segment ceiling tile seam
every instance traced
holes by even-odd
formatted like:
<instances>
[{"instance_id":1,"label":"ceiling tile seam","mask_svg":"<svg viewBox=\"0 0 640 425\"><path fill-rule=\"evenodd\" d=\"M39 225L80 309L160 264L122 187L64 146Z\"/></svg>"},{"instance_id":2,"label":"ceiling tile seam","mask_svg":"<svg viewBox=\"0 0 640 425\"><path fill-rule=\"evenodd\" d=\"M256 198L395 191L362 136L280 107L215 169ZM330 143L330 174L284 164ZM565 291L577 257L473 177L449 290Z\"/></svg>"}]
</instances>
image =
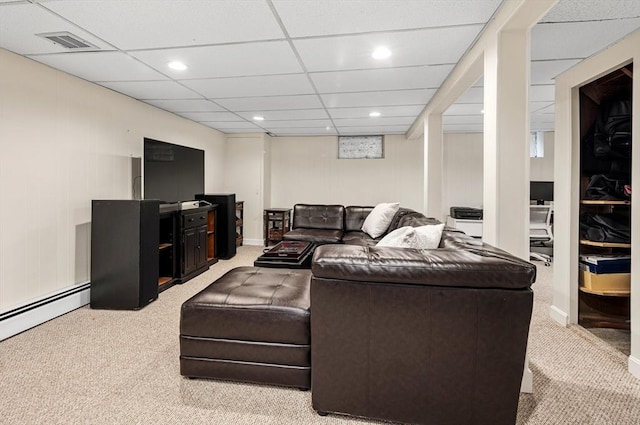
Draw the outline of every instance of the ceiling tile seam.
<instances>
[{"instance_id":1,"label":"ceiling tile seam","mask_svg":"<svg viewBox=\"0 0 640 425\"><path fill-rule=\"evenodd\" d=\"M262 43L285 42L285 38L272 38L270 39L265 39L249 40L229 42L185 45L178 45L158 47L123 49L124 51L133 53L146 52L160 51L180 49L194 49L206 47L213 47L236 46L240 45Z\"/></svg>"},{"instance_id":2,"label":"ceiling tile seam","mask_svg":"<svg viewBox=\"0 0 640 425\"><path fill-rule=\"evenodd\" d=\"M397 29L379 30L368 31L349 33L337 33L321 35L302 36L290 37L292 41L323 39L330 38L353 37L372 35L377 35L398 33L415 32L429 30L434 30L455 28L459 28L484 26L484 23L481 22L477 23L473 23L424 27L402 28Z\"/></svg>"},{"instance_id":3,"label":"ceiling tile seam","mask_svg":"<svg viewBox=\"0 0 640 425\"><path fill-rule=\"evenodd\" d=\"M425 88L406 88L404 89L386 89L373 91L369 90L365 90L344 92L324 92L320 95L350 94L355 94L378 93L385 92L412 91L416 91L425 90ZM273 98L293 96L305 96L316 95L313 93L300 93L298 94L276 95L254 96L243 96L223 97L209 98L212 99L216 99L220 100L227 99L238 99L261 98ZM427 90L434 90L437 88L433 87L431 88L427 88Z\"/></svg>"},{"instance_id":4,"label":"ceiling tile seam","mask_svg":"<svg viewBox=\"0 0 640 425\"><path fill-rule=\"evenodd\" d=\"M556 21L541 21L536 25L544 25L565 24L583 23L602 22L608 22L615 21L630 20L640 18L640 14L635 16L627 16L615 18L592 19L578 20Z\"/></svg>"},{"instance_id":5,"label":"ceiling tile seam","mask_svg":"<svg viewBox=\"0 0 640 425\"><path fill-rule=\"evenodd\" d=\"M533 63L531 64L536 63L553 62L570 61L580 61L584 59L584 57L572 57L566 58L562 57L564 58L552 59L533 59L529 62Z\"/></svg>"},{"instance_id":6,"label":"ceiling tile seam","mask_svg":"<svg viewBox=\"0 0 640 425\"><path fill-rule=\"evenodd\" d=\"M317 88L309 74L306 66L295 46L290 36L288 31L285 26L272 1L270 0L266 0L267 4L271 11L277 23L283 32L284 35L298 62L302 69L317 98L327 114L328 114L327 108ZM332 124L332 126L335 130L335 124L332 118L329 118Z\"/></svg>"},{"instance_id":7,"label":"ceiling tile seam","mask_svg":"<svg viewBox=\"0 0 640 425\"><path fill-rule=\"evenodd\" d=\"M259 108L247 109L235 109L234 107L234 111L243 113L260 111L265 113L270 112L297 111L304 111L325 110L322 108L297 108L293 109L289 108L281 109L263 109ZM419 106L424 106L420 103L416 103L414 104L400 104L376 105L375 108L391 108L396 107ZM338 106L334 107L328 107L328 110L337 110L360 109L368 109L371 107L363 106ZM218 112L216 111L203 111L195 110L193 111L180 111L185 113L194 112Z\"/></svg>"},{"instance_id":8,"label":"ceiling tile seam","mask_svg":"<svg viewBox=\"0 0 640 425\"><path fill-rule=\"evenodd\" d=\"M313 71L307 71L311 74L321 74L336 73L357 72L373 70L392 70L399 69L422 68L436 67L451 66L455 66L457 63L437 63L435 64L406 65L396 66L379 66L366 68L344 69L327 70Z\"/></svg>"},{"instance_id":9,"label":"ceiling tile seam","mask_svg":"<svg viewBox=\"0 0 640 425\"><path fill-rule=\"evenodd\" d=\"M30 4L31 2L27 0L15 0L17 1L9 2L1 2L0 4L0 8L6 6L13 6L23 4Z\"/></svg>"}]
</instances>

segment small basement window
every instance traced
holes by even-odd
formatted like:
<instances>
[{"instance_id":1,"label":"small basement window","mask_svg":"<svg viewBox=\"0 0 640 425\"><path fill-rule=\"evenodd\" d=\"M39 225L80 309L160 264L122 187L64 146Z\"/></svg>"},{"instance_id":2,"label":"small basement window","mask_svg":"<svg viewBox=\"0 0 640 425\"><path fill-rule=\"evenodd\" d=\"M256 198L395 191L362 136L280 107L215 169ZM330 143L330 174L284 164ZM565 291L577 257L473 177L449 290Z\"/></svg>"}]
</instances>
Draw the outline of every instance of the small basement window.
<instances>
[{"instance_id":1,"label":"small basement window","mask_svg":"<svg viewBox=\"0 0 640 425\"><path fill-rule=\"evenodd\" d=\"M384 159L384 139L382 135L378 135L376 136L338 136L338 159Z\"/></svg>"}]
</instances>

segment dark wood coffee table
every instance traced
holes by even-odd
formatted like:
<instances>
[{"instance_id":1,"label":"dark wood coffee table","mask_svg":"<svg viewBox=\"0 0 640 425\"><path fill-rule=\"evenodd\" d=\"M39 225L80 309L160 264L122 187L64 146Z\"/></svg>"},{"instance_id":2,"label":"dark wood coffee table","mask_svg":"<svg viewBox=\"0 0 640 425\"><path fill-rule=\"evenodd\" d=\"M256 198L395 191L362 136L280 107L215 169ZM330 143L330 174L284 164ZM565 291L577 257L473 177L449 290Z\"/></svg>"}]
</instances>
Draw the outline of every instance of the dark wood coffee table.
<instances>
[{"instance_id":1,"label":"dark wood coffee table","mask_svg":"<svg viewBox=\"0 0 640 425\"><path fill-rule=\"evenodd\" d=\"M265 252L254 261L254 266L259 267L286 268L310 268L313 251L313 244L308 242L298 241L282 241L275 245Z\"/></svg>"}]
</instances>

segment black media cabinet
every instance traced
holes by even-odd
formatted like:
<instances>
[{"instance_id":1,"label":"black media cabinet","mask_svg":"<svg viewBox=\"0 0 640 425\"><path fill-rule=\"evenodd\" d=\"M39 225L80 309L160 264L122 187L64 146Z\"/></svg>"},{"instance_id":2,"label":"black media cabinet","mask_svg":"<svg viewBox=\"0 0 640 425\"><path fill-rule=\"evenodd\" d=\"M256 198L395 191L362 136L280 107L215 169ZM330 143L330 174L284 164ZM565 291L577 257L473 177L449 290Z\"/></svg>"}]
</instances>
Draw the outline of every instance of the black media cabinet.
<instances>
[{"instance_id":1,"label":"black media cabinet","mask_svg":"<svg viewBox=\"0 0 640 425\"><path fill-rule=\"evenodd\" d=\"M182 210L179 204L161 204L156 200L93 200L92 204L91 257L91 307L106 309L139 309L156 299L159 293L177 283L183 283L205 271L216 262L215 241L216 204Z\"/></svg>"}]
</instances>

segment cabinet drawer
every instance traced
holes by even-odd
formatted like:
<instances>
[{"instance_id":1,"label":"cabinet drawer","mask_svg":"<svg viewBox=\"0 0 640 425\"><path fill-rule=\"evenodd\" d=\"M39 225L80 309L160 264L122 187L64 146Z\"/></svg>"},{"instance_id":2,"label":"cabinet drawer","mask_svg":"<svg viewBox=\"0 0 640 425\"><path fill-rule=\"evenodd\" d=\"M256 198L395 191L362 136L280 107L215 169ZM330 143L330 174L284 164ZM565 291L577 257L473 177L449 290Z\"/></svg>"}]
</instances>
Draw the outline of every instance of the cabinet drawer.
<instances>
[{"instance_id":1,"label":"cabinet drawer","mask_svg":"<svg viewBox=\"0 0 640 425\"><path fill-rule=\"evenodd\" d=\"M183 216L183 229L185 229L202 226L207 226L207 211L203 211L201 212L185 214Z\"/></svg>"}]
</instances>

